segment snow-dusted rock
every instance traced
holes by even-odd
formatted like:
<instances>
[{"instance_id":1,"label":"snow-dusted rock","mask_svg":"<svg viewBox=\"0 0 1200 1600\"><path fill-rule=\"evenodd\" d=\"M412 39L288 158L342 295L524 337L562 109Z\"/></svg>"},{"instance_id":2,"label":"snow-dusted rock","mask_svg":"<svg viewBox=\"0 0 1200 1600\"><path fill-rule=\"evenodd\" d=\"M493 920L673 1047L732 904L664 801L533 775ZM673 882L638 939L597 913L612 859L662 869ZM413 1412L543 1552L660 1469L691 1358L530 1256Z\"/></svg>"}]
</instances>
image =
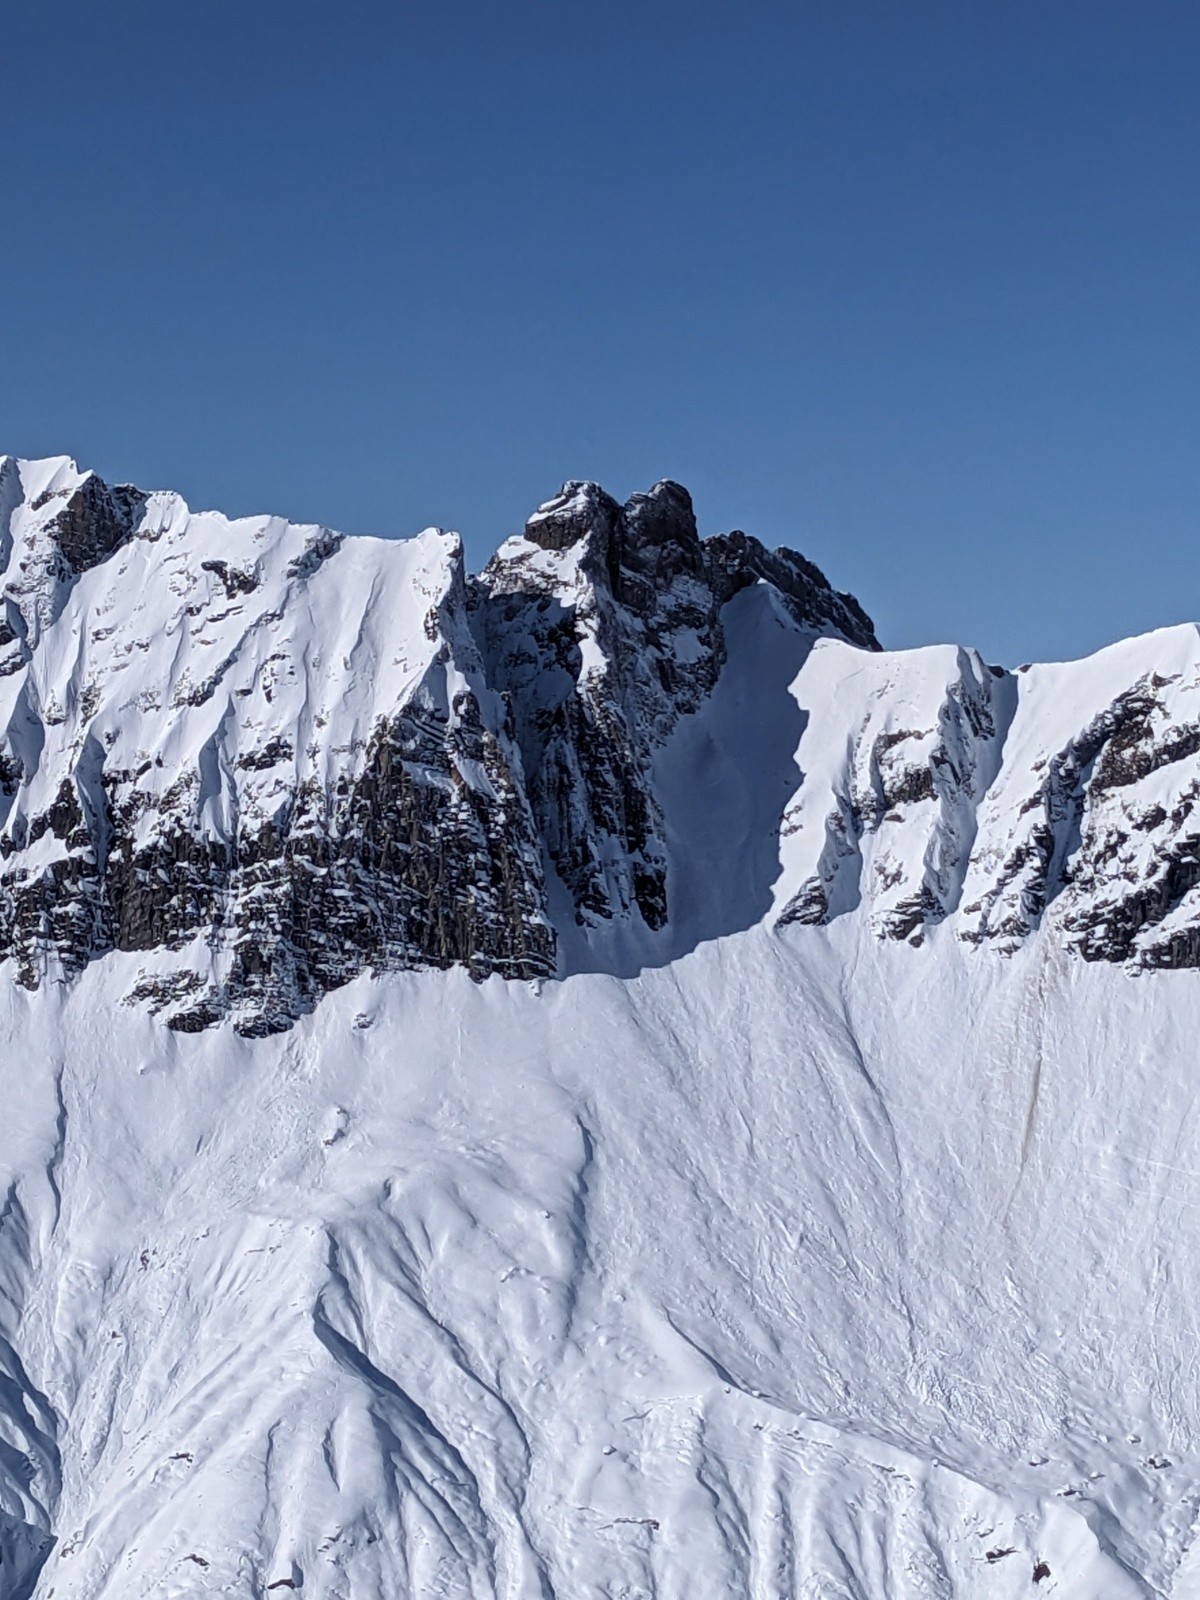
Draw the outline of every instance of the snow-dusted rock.
<instances>
[{"instance_id":1,"label":"snow-dusted rock","mask_svg":"<svg viewBox=\"0 0 1200 1600\"><path fill-rule=\"evenodd\" d=\"M476 602L491 678L511 699L532 807L555 869L570 893L576 918L584 923L636 914L652 931L662 929L670 917L671 898L662 809L649 768L681 717L695 713L717 682L727 651L720 615L724 603L750 584L769 583L803 632L836 635L866 649L878 649L870 621L851 597L834 592L818 569L789 552L770 552L741 532L700 541L690 497L681 486L664 480L622 507L593 483L571 482L532 515L523 534L504 543L476 583Z\"/></svg>"},{"instance_id":2,"label":"snow-dusted rock","mask_svg":"<svg viewBox=\"0 0 1200 1600\"><path fill-rule=\"evenodd\" d=\"M1012 953L1046 920L1056 941L1086 958L1148 966L1193 966L1200 963L1200 903L1191 892L1200 881L1200 819L1191 821L1200 787L1200 634L1190 624L1115 646L1088 660L1003 672L966 650L945 648L863 658L830 641L816 648L795 681L794 696L809 718L796 758L804 777L784 813L780 922L820 923L864 905L877 935L919 941L930 927L947 920L961 939Z\"/></svg>"},{"instance_id":3,"label":"snow-dusted rock","mask_svg":"<svg viewBox=\"0 0 1200 1600\"><path fill-rule=\"evenodd\" d=\"M467 615L459 539L432 529L412 541L344 540L320 528L192 513L176 496L107 489L68 462L5 462L0 473L6 508L0 533L9 555L1 592L12 636L0 683L0 945L27 987L52 974L70 977L112 948L160 955L133 989L178 1028L198 1028L231 1012L244 1032L285 1027L325 991L364 969L465 963L474 973L529 977L554 970L554 942L545 915L541 857L499 700L485 682Z\"/></svg>"}]
</instances>

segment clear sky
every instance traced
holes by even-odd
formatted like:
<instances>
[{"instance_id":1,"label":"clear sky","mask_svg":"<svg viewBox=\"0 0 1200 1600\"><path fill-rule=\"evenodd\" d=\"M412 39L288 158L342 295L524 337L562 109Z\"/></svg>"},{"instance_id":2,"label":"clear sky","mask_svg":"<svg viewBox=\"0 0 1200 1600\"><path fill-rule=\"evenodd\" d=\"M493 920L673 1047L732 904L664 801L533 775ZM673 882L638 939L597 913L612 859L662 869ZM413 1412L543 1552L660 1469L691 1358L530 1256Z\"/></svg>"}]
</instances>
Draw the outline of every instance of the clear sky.
<instances>
[{"instance_id":1,"label":"clear sky","mask_svg":"<svg viewBox=\"0 0 1200 1600\"><path fill-rule=\"evenodd\" d=\"M863 601L890 645L961 639L1006 663L1079 654L1124 634L1199 616L1200 439L1200 5L1159 0L791 0L608 0L582 7L563 0L340 0L15 0L3 7L0 109L0 451L71 454L109 477L180 489L195 506L276 511L354 531L404 535L431 521L462 530L475 565L566 477L595 477L620 497L665 475L690 485L704 533L735 526L802 549Z\"/></svg>"}]
</instances>

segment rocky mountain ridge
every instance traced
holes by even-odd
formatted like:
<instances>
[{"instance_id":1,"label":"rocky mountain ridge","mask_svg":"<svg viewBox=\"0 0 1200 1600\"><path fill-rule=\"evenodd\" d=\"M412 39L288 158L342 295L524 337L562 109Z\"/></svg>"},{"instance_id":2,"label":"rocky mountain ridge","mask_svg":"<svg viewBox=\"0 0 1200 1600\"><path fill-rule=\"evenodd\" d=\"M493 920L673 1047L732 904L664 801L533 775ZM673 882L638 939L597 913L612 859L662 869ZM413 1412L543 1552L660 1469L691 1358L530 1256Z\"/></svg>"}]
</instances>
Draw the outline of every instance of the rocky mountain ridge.
<instances>
[{"instance_id":1,"label":"rocky mountain ridge","mask_svg":"<svg viewBox=\"0 0 1200 1600\"><path fill-rule=\"evenodd\" d=\"M178 497L109 486L63 459L31 464L4 457L0 467L4 613L0 948L25 986L74 973L110 949L178 953L176 965L148 973L134 995L164 1010L169 1025L190 1031L231 1014L243 1032L284 1028L326 991L362 970L462 963L476 976L541 977L555 972L555 935L547 912L543 843L574 894L581 917L644 914L651 925L666 919L667 895L647 753L714 680L722 658L718 597L772 569L809 626L842 628L872 644L869 620L814 569L768 553L754 541L701 544L685 490L661 484L623 510L593 485L569 485L476 580L467 580L459 539L432 529L412 541L345 540L321 528L192 514ZM604 668L583 671L582 648L599 650ZM537 683L522 685L522 652ZM642 647L653 636L653 680ZM538 554L564 571L538 572Z\"/></svg>"},{"instance_id":2,"label":"rocky mountain ridge","mask_svg":"<svg viewBox=\"0 0 1200 1600\"><path fill-rule=\"evenodd\" d=\"M320 527L191 512L177 496L109 486L64 458L30 462L0 457L0 951L23 986L66 980L113 949L146 954L128 997L186 1032L229 1018L245 1034L277 1032L358 972L463 964L475 977L542 978L564 971L564 940L602 966L612 938L626 937L651 964L679 952L678 895L705 895L693 842L719 814L680 826L690 800L664 801L720 747L717 687L738 671L779 712L764 741L795 723L791 750L744 749L716 784L778 785L779 801L754 812L771 857L754 891L780 928L821 924L864 905L878 937L919 943L946 922L967 942L1011 952L1052 913L1057 938L1086 958L1165 966L1200 964L1200 834L1194 821L1200 730L1196 631L1184 628L1102 652L1094 661L1008 674L965 649L882 653L868 616L806 560L737 532L700 539L687 490L666 481L620 505L595 484L571 481L471 578L457 536L430 529L411 540L345 539ZM720 937L755 916L713 889L699 936Z\"/></svg>"}]
</instances>

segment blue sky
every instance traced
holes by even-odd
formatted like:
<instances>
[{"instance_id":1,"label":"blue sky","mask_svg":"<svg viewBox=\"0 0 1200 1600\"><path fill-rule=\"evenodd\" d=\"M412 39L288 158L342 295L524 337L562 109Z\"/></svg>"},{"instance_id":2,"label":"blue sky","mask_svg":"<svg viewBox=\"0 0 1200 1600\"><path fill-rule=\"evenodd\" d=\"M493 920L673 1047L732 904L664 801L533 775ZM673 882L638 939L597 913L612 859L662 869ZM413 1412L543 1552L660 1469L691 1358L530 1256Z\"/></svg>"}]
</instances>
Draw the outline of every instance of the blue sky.
<instances>
[{"instance_id":1,"label":"blue sky","mask_svg":"<svg viewBox=\"0 0 1200 1600\"><path fill-rule=\"evenodd\" d=\"M3 29L0 451L71 454L110 477L181 489L195 506L278 511L351 530L404 535L431 521L462 529L476 564L567 476L596 477L620 497L665 475L690 485L705 533L736 526L803 550L867 605L889 645L963 639L1004 663L1078 654L1127 633L1198 616L1196 537L1200 520L1200 8L1196 4L839 0L810 3L406 3L138 0L7 5Z\"/></svg>"}]
</instances>

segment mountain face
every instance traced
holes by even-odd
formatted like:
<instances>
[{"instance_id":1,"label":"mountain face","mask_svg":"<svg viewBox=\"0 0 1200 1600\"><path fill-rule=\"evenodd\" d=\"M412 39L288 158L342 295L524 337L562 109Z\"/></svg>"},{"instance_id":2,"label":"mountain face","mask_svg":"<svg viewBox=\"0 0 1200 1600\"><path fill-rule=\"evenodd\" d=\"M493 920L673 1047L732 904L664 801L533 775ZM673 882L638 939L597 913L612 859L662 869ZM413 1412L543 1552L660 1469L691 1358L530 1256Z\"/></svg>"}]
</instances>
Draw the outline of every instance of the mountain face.
<instances>
[{"instance_id":1,"label":"mountain face","mask_svg":"<svg viewBox=\"0 0 1200 1600\"><path fill-rule=\"evenodd\" d=\"M869 617L802 558L737 533L700 541L687 491L666 482L620 506L593 483L569 483L471 580L457 538L431 529L408 543L342 538L318 528L190 513L178 497L110 487L63 460L30 463L0 458L0 603L0 953L26 988L75 973L113 949L154 955L132 994L184 1031L231 1019L243 1034L281 1030L359 972L463 965L475 976L548 977L560 969L559 898L577 927L662 935L672 921L671 827L653 767L680 723L708 706L730 654L723 617L730 606L790 635L805 729L797 757L804 776L770 824L785 840L772 912L780 923L823 923L863 902L879 937L915 940L949 917L961 938L1015 949L1053 904L1062 939L1086 958L1180 967L1200 961L1191 891L1199 879L1191 758L1200 751L1192 634L1107 653L1093 666L1004 674L967 651L880 656Z\"/></svg>"},{"instance_id":2,"label":"mountain face","mask_svg":"<svg viewBox=\"0 0 1200 1600\"><path fill-rule=\"evenodd\" d=\"M315 1600L676 1600L1200 1596L1200 1400L1193 1375L1200 1299L1200 1138L1192 1079L1200 949L1200 639L1195 627L1169 629L1075 662L1002 671L965 647L882 651L866 613L803 558L737 532L700 539L688 492L666 481L621 505L592 483L570 482L472 577L455 534L363 540L265 517L233 521L51 461L0 460L0 1362L0 1600L303 1593Z\"/></svg>"},{"instance_id":3,"label":"mountain face","mask_svg":"<svg viewBox=\"0 0 1200 1600\"><path fill-rule=\"evenodd\" d=\"M32 463L0 460L0 548L4 561L0 768L0 949L25 987L72 975L111 950L154 952L160 959L132 992L176 1029L197 1030L229 1016L243 1034L285 1029L325 993L363 971L463 964L474 976L539 977L556 971L556 939L547 897L546 866L559 874L584 922L638 916L653 930L669 917L663 819L648 773L653 752L714 685L724 658L721 603L750 584L769 583L800 628L876 648L869 618L805 562L738 534L700 542L687 492L666 483L620 507L593 484L571 484L469 582L457 537L431 529L413 541L345 540L320 528L191 514L178 497L107 486L63 460Z\"/></svg>"}]
</instances>

